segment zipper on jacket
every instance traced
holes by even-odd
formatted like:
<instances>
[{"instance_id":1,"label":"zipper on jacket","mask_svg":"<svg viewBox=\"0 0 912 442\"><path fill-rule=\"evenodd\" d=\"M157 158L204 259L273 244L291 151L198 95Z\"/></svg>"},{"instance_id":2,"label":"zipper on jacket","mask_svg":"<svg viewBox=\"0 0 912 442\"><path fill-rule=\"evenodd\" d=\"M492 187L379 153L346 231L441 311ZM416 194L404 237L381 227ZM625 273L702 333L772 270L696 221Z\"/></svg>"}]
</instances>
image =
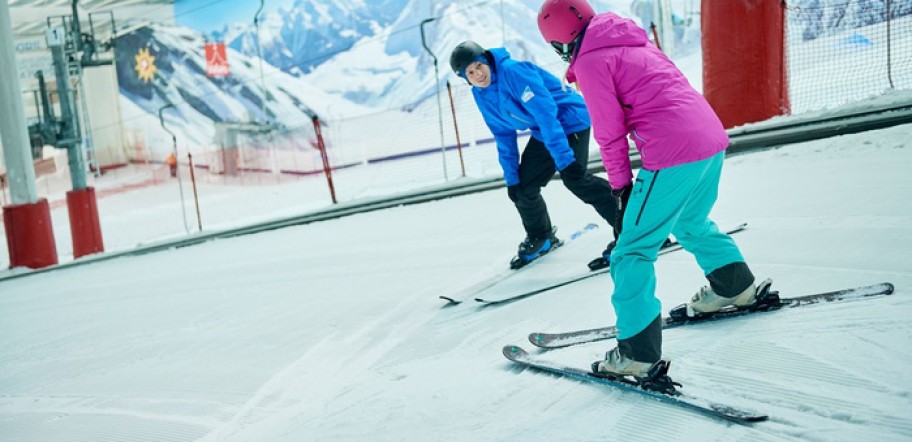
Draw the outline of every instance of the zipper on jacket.
<instances>
[{"instance_id":1,"label":"zipper on jacket","mask_svg":"<svg viewBox=\"0 0 912 442\"><path fill-rule=\"evenodd\" d=\"M659 171L656 171L653 177L649 187L645 196L639 212L634 225L638 225L641 219L642 215L652 191L653 188L658 176Z\"/></svg>"},{"instance_id":2,"label":"zipper on jacket","mask_svg":"<svg viewBox=\"0 0 912 442\"><path fill-rule=\"evenodd\" d=\"M641 150L638 149L641 157L641 161L645 162L645 150L646 140L638 134L636 129L632 129L632 135L643 143Z\"/></svg>"},{"instance_id":3,"label":"zipper on jacket","mask_svg":"<svg viewBox=\"0 0 912 442\"><path fill-rule=\"evenodd\" d=\"M511 112L508 111L507 113L512 117L525 123L531 125L532 123L524 119L517 116Z\"/></svg>"}]
</instances>

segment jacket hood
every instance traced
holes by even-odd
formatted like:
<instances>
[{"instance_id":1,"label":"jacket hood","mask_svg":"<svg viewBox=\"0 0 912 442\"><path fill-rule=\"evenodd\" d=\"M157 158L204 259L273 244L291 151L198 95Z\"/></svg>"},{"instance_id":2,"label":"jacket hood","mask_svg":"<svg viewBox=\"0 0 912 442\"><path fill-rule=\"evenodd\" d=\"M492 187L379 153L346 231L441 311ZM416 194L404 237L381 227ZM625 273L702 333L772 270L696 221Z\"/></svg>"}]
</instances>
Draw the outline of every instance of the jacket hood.
<instances>
[{"instance_id":1,"label":"jacket hood","mask_svg":"<svg viewBox=\"0 0 912 442\"><path fill-rule=\"evenodd\" d=\"M511 58L510 53L504 48L492 48L488 50L491 54L493 58L496 65L501 65L503 61Z\"/></svg>"},{"instance_id":2,"label":"jacket hood","mask_svg":"<svg viewBox=\"0 0 912 442\"><path fill-rule=\"evenodd\" d=\"M504 48L491 48L487 50L491 55L494 62L494 66L489 66L491 69L490 74L491 80L491 84L497 83L498 77L498 68L503 65L504 61L511 59L511 56L508 51ZM485 64L489 64L486 61Z\"/></svg>"},{"instance_id":3,"label":"jacket hood","mask_svg":"<svg viewBox=\"0 0 912 442\"><path fill-rule=\"evenodd\" d=\"M633 47L646 46L649 42L646 32L630 19L623 18L613 13L609 12L597 15L591 20L585 31L581 45L569 67L567 75L568 81L575 82L575 75L573 71L573 65L578 57L590 51L608 47Z\"/></svg>"},{"instance_id":4,"label":"jacket hood","mask_svg":"<svg viewBox=\"0 0 912 442\"><path fill-rule=\"evenodd\" d=\"M605 47L640 46L645 46L649 41L645 31L631 20L616 15L612 13L606 13L595 16L586 29L580 49L577 55L593 50Z\"/></svg>"}]
</instances>

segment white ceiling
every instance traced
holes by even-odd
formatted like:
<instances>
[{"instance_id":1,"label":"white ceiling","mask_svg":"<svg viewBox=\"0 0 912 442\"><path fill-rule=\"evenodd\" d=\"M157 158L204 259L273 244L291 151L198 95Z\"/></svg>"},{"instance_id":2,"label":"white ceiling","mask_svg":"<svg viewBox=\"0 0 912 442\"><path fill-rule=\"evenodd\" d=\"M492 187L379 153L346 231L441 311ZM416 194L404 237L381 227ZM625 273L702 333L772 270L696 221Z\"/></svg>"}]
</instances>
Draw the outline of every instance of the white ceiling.
<instances>
[{"instance_id":1,"label":"white ceiling","mask_svg":"<svg viewBox=\"0 0 912 442\"><path fill-rule=\"evenodd\" d=\"M173 6L174 0L79 0L77 4L81 22L86 25L90 13L113 12L115 21L118 28L128 24L139 22L160 22L173 20ZM6 0L9 4L14 37L21 38L43 35L47 27L47 18L61 15L71 16L72 12L72 0ZM98 14L93 20L101 18ZM109 22L108 18L101 22Z\"/></svg>"}]
</instances>

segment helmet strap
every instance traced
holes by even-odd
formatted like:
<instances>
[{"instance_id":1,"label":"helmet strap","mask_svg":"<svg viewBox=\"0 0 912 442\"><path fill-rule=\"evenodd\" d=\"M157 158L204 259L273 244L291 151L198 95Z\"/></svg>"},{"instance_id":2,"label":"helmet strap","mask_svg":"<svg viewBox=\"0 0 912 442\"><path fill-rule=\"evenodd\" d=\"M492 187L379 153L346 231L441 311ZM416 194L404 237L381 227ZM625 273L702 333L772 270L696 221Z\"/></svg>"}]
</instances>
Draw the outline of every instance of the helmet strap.
<instances>
[{"instance_id":1,"label":"helmet strap","mask_svg":"<svg viewBox=\"0 0 912 442\"><path fill-rule=\"evenodd\" d=\"M551 47L555 50L562 60L568 63L571 62L573 56L575 56L579 47L584 33L581 33L570 42L565 44L555 41L551 41Z\"/></svg>"}]
</instances>

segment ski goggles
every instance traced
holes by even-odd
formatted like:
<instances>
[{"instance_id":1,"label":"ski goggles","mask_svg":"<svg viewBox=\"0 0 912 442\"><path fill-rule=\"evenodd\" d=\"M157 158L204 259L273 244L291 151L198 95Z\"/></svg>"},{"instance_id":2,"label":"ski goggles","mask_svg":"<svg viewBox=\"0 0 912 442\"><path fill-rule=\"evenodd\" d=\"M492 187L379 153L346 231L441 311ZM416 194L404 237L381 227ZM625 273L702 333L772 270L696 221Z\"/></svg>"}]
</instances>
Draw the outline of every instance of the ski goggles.
<instances>
[{"instance_id":1,"label":"ski goggles","mask_svg":"<svg viewBox=\"0 0 912 442\"><path fill-rule=\"evenodd\" d=\"M551 46L561 58L564 61L570 63L575 47L575 39L572 43L566 44L555 41L550 42Z\"/></svg>"}]
</instances>

